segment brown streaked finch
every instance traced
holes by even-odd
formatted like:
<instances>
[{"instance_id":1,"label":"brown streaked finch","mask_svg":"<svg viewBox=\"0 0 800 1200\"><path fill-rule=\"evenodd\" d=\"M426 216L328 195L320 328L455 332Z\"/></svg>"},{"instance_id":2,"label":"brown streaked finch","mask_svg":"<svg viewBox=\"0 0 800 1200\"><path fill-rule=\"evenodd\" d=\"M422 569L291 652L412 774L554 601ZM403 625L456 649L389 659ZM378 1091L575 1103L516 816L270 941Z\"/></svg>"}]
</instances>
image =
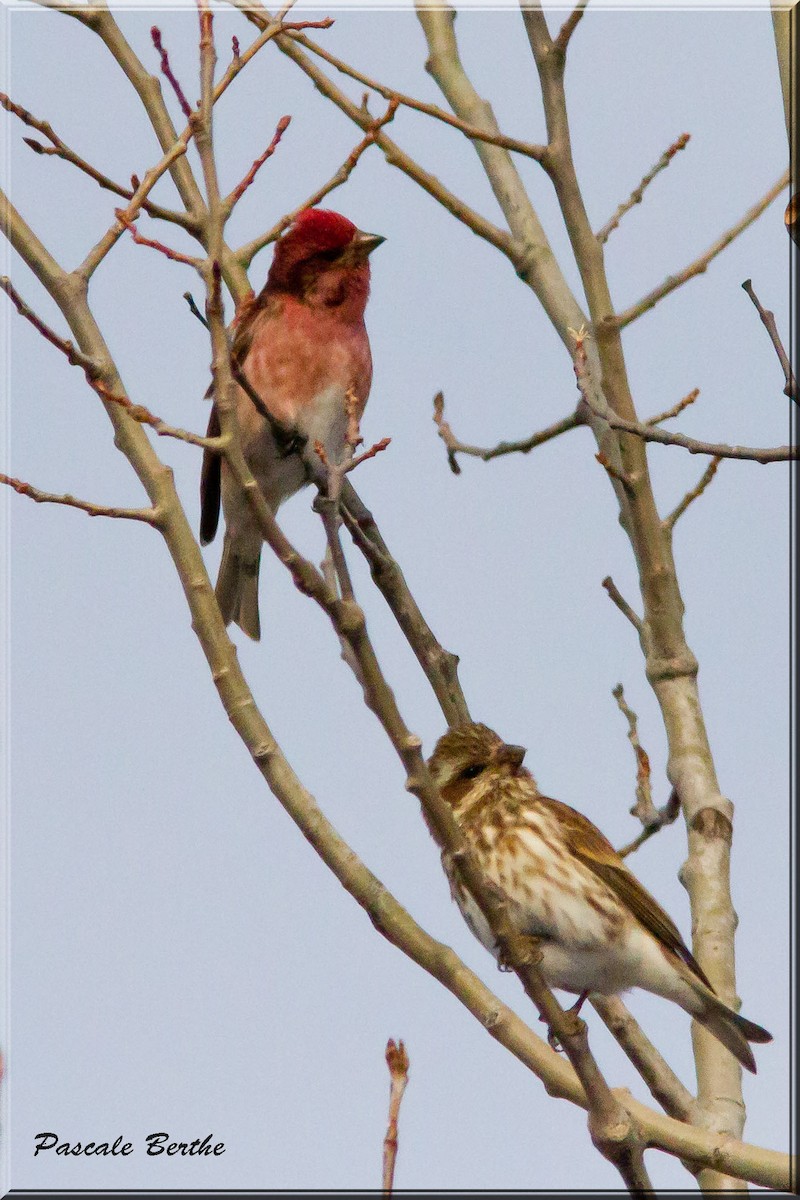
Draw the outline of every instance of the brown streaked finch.
<instances>
[{"instance_id":1,"label":"brown streaked finch","mask_svg":"<svg viewBox=\"0 0 800 1200\"><path fill-rule=\"evenodd\" d=\"M541 795L532 774L522 765L525 748L505 744L497 734L481 723L454 728L440 738L428 764L442 797L449 806L489 885L505 900L509 916L519 932L536 939L541 953L540 970L548 986L579 994L576 1012L588 994L613 995L637 986L675 1002L714 1035L752 1073L757 1070L749 1042L764 1043L773 1040L766 1030L729 1009L718 997L669 916L631 873L610 843L589 819L562 802ZM474 935L501 961L494 935L472 896L464 887L446 853L441 856L454 898Z\"/></svg>"},{"instance_id":2,"label":"brown streaked finch","mask_svg":"<svg viewBox=\"0 0 800 1200\"><path fill-rule=\"evenodd\" d=\"M355 416L360 419L372 384L372 362L364 315L370 287L369 254L386 239L360 230L343 215L323 209L303 210L276 245L266 284L259 296L241 308L233 322L232 358L270 415L298 440L288 448L242 386L237 388L236 415L245 458L272 512L307 482L315 441L322 444L329 461L338 462L344 450L348 427L348 392L356 398ZM201 478L201 544L206 545L216 536L221 498L226 528L216 594L225 623L236 622L254 641L260 638L258 583L262 536L250 506L219 455L205 450ZM207 435L219 435L219 417L213 407Z\"/></svg>"}]
</instances>

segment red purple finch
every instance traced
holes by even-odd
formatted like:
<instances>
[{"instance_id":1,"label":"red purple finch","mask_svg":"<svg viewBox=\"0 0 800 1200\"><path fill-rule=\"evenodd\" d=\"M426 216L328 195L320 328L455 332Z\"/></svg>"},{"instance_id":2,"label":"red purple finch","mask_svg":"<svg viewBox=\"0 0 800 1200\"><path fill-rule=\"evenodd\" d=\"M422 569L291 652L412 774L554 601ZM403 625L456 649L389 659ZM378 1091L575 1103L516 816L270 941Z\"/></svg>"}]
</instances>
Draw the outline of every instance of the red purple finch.
<instances>
[{"instance_id":1,"label":"red purple finch","mask_svg":"<svg viewBox=\"0 0 800 1200\"><path fill-rule=\"evenodd\" d=\"M321 443L330 462L342 459L348 425L347 396L350 391L357 401L356 414L360 419L371 387L372 363L364 316L370 285L369 255L385 238L358 230L346 217L332 211L309 209L302 212L277 244L264 290L234 319L232 357L270 415L304 444L287 447L244 389L238 388L236 414L246 461L273 512L306 483L315 440ZM250 506L219 455L205 451L201 479L201 544L211 542L218 527L220 495L227 528L215 594L225 622L235 621L252 639L259 640L258 579L262 537ZM213 407L208 428L209 437L219 435L219 416Z\"/></svg>"},{"instance_id":2,"label":"red purple finch","mask_svg":"<svg viewBox=\"0 0 800 1200\"><path fill-rule=\"evenodd\" d=\"M604 835L583 815L561 802L541 795L531 773L522 766L525 748L508 745L483 724L471 724L450 730L438 742L428 764L442 796L449 805L488 882L505 898L509 915L519 931L538 940L542 956L540 968L547 985L580 995L578 1007L587 993L615 994L637 986L673 1001L706 1027L749 1071L757 1071L748 1042L771 1042L769 1032L723 1005L667 914L631 873ZM470 894L463 887L445 853L442 860L455 899L470 928L486 948L498 957L494 934Z\"/></svg>"}]
</instances>

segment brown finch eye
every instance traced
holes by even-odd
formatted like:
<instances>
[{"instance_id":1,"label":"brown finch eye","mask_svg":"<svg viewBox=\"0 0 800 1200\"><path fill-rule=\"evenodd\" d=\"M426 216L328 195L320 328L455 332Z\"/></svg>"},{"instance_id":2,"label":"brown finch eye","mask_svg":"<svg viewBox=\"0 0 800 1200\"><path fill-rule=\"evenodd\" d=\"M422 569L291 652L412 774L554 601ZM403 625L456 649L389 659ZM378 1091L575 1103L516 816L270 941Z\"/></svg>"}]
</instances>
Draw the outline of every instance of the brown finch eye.
<instances>
[{"instance_id":1,"label":"brown finch eye","mask_svg":"<svg viewBox=\"0 0 800 1200\"><path fill-rule=\"evenodd\" d=\"M474 764L464 769L460 774L460 778L465 779L472 779L478 776L485 768L485 764Z\"/></svg>"}]
</instances>

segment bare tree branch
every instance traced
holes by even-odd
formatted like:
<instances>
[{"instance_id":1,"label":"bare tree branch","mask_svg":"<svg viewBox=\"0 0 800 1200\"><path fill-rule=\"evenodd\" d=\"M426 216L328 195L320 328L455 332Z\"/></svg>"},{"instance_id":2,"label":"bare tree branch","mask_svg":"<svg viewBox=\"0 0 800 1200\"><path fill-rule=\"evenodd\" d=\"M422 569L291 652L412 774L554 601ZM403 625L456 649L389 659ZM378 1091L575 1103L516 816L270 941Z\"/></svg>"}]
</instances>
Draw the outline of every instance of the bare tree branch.
<instances>
[{"instance_id":1,"label":"bare tree branch","mask_svg":"<svg viewBox=\"0 0 800 1200\"><path fill-rule=\"evenodd\" d=\"M177 98L183 113L187 121L191 122L193 113L180 84L172 70L167 50L163 45L161 31L155 24L151 29L151 38L154 46L160 57L160 70L170 84Z\"/></svg>"},{"instance_id":2,"label":"bare tree branch","mask_svg":"<svg viewBox=\"0 0 800 1200\"><path fill-rule=\"evenodd\" d=\"M690 133L683 133L662 155L650 171L645 175L626 201L621 204L609 220L596 234L597 240L602 244L606 243L610 235L618 227L622 217L636 205L642 202L644 192L657 175L668 166L676 154L686 146L691 137Z\"/></svg>"},{"instance_id":3,"label":"bare tree branch","mask_svg":"<svg viewBox=\"0 0 800 1200\"><path fill-rule=\"evenodd\" d=\"M71 507L82 511L91 516L99 516L143 522L156 527L160 524L160 515L156 508L126 508L105 506L78 499L70 494L55 494L46 492L22 480L0 473L0 483L8 486L19 494L27 497L38 503L46 503Z\"/></svg>"},{"instance_id":4,"label":"bare tree branch","mask_svg":"<svg viewBox=\"0 0 800 1200\"><path fill-rule=\"evenodd\" d=\"M671 275L661 284L629 308L609 318L607 323L619 329L623 328L652 308L663 298L694 277L705 272L712 261L740 234L751 225L784 190L790 181L788 169L759 201L746 212L743 217L722 235L702 254L677 274Z\"/></svg>"},{"instance_id":5,"label":"bare tree branch","mask_svg":"<svg viewBox=\"0 0 800 1200\"><path fill-rule=\"evenodd\" d=\"M409 1058L402 1040L397 1044L390 1038L386 1048L386 1060L390 1074L390 1095L387 1131L384 1140L383 1163L383 1190L385 1195L391 1195L394 1187L394 1177L398 1145L398 1123L400 1107L408 1080Z\"/></svg>"},{"instance_id":6,"label":"bare tree branch","mask_svg":"<svg viewBox=\"0 0 800 1200\"><path fill-rule=\"evenodd\" d=\"M613 602L634 627L641 637L644 627L644 623L620 593L611 576L607 576L602 580L602 585Z\"/></svg>"},{"instance_id":7,"label":"bare tree branch","mask_svg":"<svg viewBox=\"0 0 800 1200\"><path fill-rule=\"evenodd\" d=\"M283 116L279 121L272 139L266 149L253 163L249 171L223 202L223 211L229 216L235 205L241 198L244 193L253 182L259 170L275 151L291 121L291 116Z\"/></svg>"},{"instance_id":8,"label":"bare tree branch","mask_svg":"<svg viewBox=\"0 0 800 1200\"><path fill-rule=\"evenodd\" d=\"M523 440L515 442L501 442L490 448L483 448L463 443L454 434L450 425L444 418L444 397L442 392L438 392L434 398L434 413L433 418L439 433L447 449L448 462L454 474L460 474L461 469L455 456L460 453L481 458L484 462L511 453L527 454L533 449L565 432L585 424L586 420L582 412L576 411L557 422Z\"/></svg>"},{"instance_id":9,"label":"bare tree branch","mask_svg":"<svg viewBox=\"0 0 800 1200\"><path fill-rule=\"evenodd\" d=\"M667 802L660 810L653 804L650 780L650 765L649 758L639 739L637 714L626 704L622 683L616 685L612 692L622 713L626 717L628 724L628 737L637 760L636 801L630 811L643 825L643 832L634 840L617 851L621 858L626 858L665 825L673 823L680 813L680 805L677 793L674 788Z\"/></svg>"},{"instance_id":10,"label":"bare tree branch","mask_svg":"<svg viewBox=\"0 0 800 1200\"><path fill-rule=\"evenodd\" d=\"M742 286L756 308L772 342L784 373L785 381L784 394L800 405L800 393L787 355L777 329L774 313L764 309L754 291L751 280L747 279Z\"/></svg>"},{"instance_id":11,"label":"bare tree branch","mask_svg":"<svg viewBox=\"0 0 800 1200\"><path fill-rule=\"evenodd\" d=\"M695 1123L699 1115L698 1106L694 1097L674 1073L653 1044L646 1036L619 996L602 996L594 994L590 998L590 1002L646 1083L652 1095L669 1115L680 1121Z\"/></svg>"},{"instance_id":12,"label":"bare tree branch","mask_svg":"<svg viewBox=\"0 0 800 1200\"><path fill-rule=\"evenodd\" d=\"M25 302L9 279L0 276L0 287L11 299L19 313L32 324L43 337L63 354L71 365L79 366L83 370L86 380L104 403L118 405L137 423L151 426L159 435L174 438L204 448L218 449L221 444L220 439L207 438L170 425L152 413L144 405L134 404L126 395L113 393L103 381L103 371L99 364L90 356L79 351L72 342L56 334Z\"/></svg>"},{"instance_id":13,"label":"bare tree branch","mask_svg":"<svg viewBox=\"0 0 800 1200\"><path fill-rule=\"evenodd\" d=\"M47 156L55 156L70 163L97 183L100 187L128 200L133 198L133 189L123 187L98 170L72 150L55 132L49 123L35 118L30 112L14 102L4 93L0 93L0 103L8 111L20 118L25 124L39 132L51 142L51 146L44 146L33 139L24 138L25 143L37 154ZM141 207L149 216L180 225L190 231L194 229L194 222L187 214L165 208L146 199Z\"/></svg>"},{"instance_id":14,"label":"bare tree branch","mask_svg":"<svg viewBox=\"0 0 800 1200\"><path fill-rule=\"evenodd\" d=\"M578 2L561 27L553 43L554 49L561 54L565 55L571 38L581 19L588 4L588 0L578 0Z\"/></svg>"},{"instance_id":15,"label":"bare tree branch","mask_svg":"<svg viewBox=\"0 0 800 1200\"><path fill-rule=\"evenodd\" d=\"M703 454L712 457L752 461L764 464L796 460L800 455L798 447L788 445L776 447L759 448L738 446L700 441L679 433L670 433L656 426L635 421L629 421L612 414L605 417L611 427L634 435L644 441L666 445L682 447L692 454ZM587 400L587 406L592 407L591 403Z\"/></svg>"},{"instance_id":16,"label":"bare tree branch","mask_svg":"<svg viewBox=\"0 0 800 1200\"><path fill-rule=\"evenodd\" d=\"M307 208L316 206L328 194L346 182L363 154L369 147L375 143L378 130L393 119L396 108L391 102L385 114L372 123L372 127L330 179L302 203L285 216L264 234L241 246L235 255L244 268L248 268L254 256L267 245L276 240L285 229L294 221L298 214Z\"/></svg>"},{"instance_id":17,"label":"bare tree branch","mask_svg":"<svg viewBox=\"0 0 800 1200\"><path fill-rule=\"evenodd\" d=\"M715 456L706 468L697 485L687 493L676 507L662 522L664 529L671 533L677 520L683 515L691 503L702 495L711 482L715 475L722 458Z\"/></svg>"},{"instance_id":18,"label":"bare tree branch","mask_svg":"<svg viewBox=\"0 0 800 1200\"><path fill-rule=\"evenodd\" d=\"M668 409L654 416L647 419L644 424L650 426L659 425L665 421L676 417L686 408L695 402L700 394L700 388L695 388L674 405Z\"/></svg>"}]
</instances>

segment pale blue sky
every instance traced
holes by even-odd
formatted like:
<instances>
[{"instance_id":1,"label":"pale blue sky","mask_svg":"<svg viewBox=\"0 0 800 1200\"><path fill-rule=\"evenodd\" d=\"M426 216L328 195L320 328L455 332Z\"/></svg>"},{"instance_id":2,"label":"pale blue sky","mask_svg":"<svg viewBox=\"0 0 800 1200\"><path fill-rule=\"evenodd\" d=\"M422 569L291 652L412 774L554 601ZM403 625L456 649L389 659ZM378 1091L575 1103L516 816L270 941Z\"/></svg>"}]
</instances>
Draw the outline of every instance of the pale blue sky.
<instances>
[{"instance_id":1,"label":"pale blue sky","mask_svg":"<svg viewBox=\"0 0 800 1200\"><path fill-rule=\"evenodd\" d=\"M153 530L2 496L10 527L11 945L11 1184L25 1188L378 1187L389 1081L382 1054L388 1037L404 1038L413 1065L401 1116L398 1188L616 1188L618 1177L591 1147L582 1112L555 1100L454 999L382 938L309 848L263 784L220 707L166 551ZM664 735L633 632L599 586L607 573L638 608L633 560L589 432L580 429L524 457L462 462L462 476L451 476L430 416L433 393L443 388L450 420L462 439L488 445L542 428L575 406L574 374L557 338L506 260L463 228L373 149L330 204L388 240L375 255L368 321L376 370L364 437L392 436L391 448L355 478L433 629L461 658L461 677L473 714L529 749L528 762L544 790L584 810L618 846L633 837L634 760L610 689L622 680L652 760L656 802L667 799ZM733 875L741 1010L776 1035L745 1082L748 1140L787 1150L789 1069L789 470L725 461L712 487L681 521L674 536L690 644L700 660L700 688L722 790L736 804ZM576 158L591 219L598 228L680 132L693 139L607 244L613 298L623 308L690 261L767 190L786 166L787 144L768 9L753 11L588 13L572 42L567 79ZM514 976L502 975L462 922L396 758L343 662L327 621L265 552L260 646L234 631L242 664L269 725L328 817L403 904L541 1032ZM710 269L629 328L624 341L636 403L644 418L700 387L679 428L698 437L757 446L787 442L790 416L778 362L740 283L747 277L787 330L790 262L780 199ZM113 177L142 174L159 156L136 97L95 36L63 14L11 12L7 92ZM277 51L266 48L218 106L222 186L233 186L268 142L280 115L294 122L231 221L231 242L250 239L327 178L361 137ZM205 427L209 345L180 296L197 285L190 270L122 240L92 283L93 305L131 396L177 425ZM142 491L112 442L111 426L83 379L3 304L11 336L9 473L103 503L140 504ZM59 161L31 155L18 122L9 125L10 196L63 265L75 265L112 220L115 199ZM465 66L507 133L544 140L538 84L518 12L478 12L456 22ZM324 44L378 79L439 103L424 67L425 41L412 13L340 13ZM444 724L428 686L358 556L350 554L359 598L404 716L430 751ZM456 132L401 111L392 136L475 207L501 220L472 146ZM687 845L680 822L643 847L630 863L689 937L688 899L676 876ZM629 1005L689 1087L693 1079L688 1017L665 1001L633 993ZM123 1160L33 1158L33 1136L44 1129L84 1142L125 1135L137 1151ZM706 460L655 446L650 455L658 504L668 512L700 475ZM191 10L157 15L176 72L196 98L196 18ZM146 1158L143 1137L162 1128L179 1141L211 1134L228 1148L217 1160ZM316 562L324 541L306 491L280 510L286 534ZM534 162L519 165L557 253L567 245L549 182ZM196 527L199 452L159 439ZM645 1089L592 1012L591 1042L611 1084ZM151 70L156 69L149 11L120 13L122 28ZM27 299L62 330L55 308L14 254L9 273ZM647 1158L655 1187L690 1186L681 1166L651 1151ZM222 61L232 33L245 45L251 27L228 11L216 20ZM270 251L255 259L251 280L261 286ZM214 578L219 543L205 553Z\"/></svg>"}]
</instances>

